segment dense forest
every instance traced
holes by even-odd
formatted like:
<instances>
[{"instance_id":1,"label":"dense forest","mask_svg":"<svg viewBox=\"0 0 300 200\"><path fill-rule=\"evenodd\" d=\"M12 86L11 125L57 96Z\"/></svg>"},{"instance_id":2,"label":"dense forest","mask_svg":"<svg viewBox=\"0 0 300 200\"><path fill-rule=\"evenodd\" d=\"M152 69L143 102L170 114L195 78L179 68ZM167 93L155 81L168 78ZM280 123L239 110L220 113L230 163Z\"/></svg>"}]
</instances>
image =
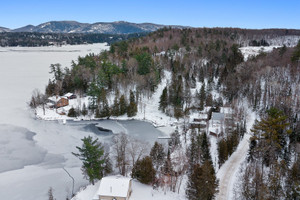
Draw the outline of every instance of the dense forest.
<instances>
[{"instance_id":1,"label":"dense forest","mask_svg":"<svg viewBox=\"0 0 300 200\"><path fill-rule=\"evenodd\" d=\"M218 139L218 166L222 165L234 151L246 132L245 127L247 122L246 111L240 107L246 102L250 110L259 114L260 118L252 128L250 148L245 170L242 174L238 199L298 199L300 190L300 153L299 147L300 141L300 90L299 65L300 53L299 30L255 30L210 28L194 29L173 29L165 28L140 38L132 38L128 40L112 44L110 50L97 55L89 55L80 58L69 68L62 69L59 64L51 65L51 72L54 76L47 86L45 93L46 97L72 92L82 96L86 94L90 96L90 104L81 109L73 109L77 116L91 111L97 118L104 118L123 115L134 116L137 112L139 100L143 97L151 97L168 72L171 74L167 84L160 97L160 104L157 110L177 119L181 119L193 112L202 112L205 107L210 107L211 111L216 111L223 106L231 107L234 111L234 115L230 121L230 127L222 137ZM171 191L179 190L181 177L187 174L188 180L186 194L189 199L213 199L217 192L218 183L209 150L210 145L205 132L199 128L192 128L183 126L172 134L168 147L164 151L157 143L151 150L152 154L132 164L132 176L139 179L147 172L140 171L143 165L152 165L158 176L154 176L151 167L152 178L145 180L145 183L150 183L158 187L165 187L160 180L154 178L166 176L170 178L168 185ZM239 48L243 46L268 46L277 45L281 47L275 49L270 53L261 52L258 56L252 56L246 62ZM40 96L33 96L31 103L33 107L44 102ZM182 163L176 164L172 160L174 153L181 156L177 161ZM114 95L114 103L110 105L107 99L109 95ZM125 174L123 167L120 159L120 173Z\"/></svg>"},{"instance_id":2,"label":"dense forest","mask_svg":"<svg viewBox=\"0 0 300 200\"><path fill-rule=\"evenodd\" d=\"M104 34L72 33L42 33L32 32L34 33L28 32L2 32L0 35L0 46L4 47L7 46L29 46L27 47L44 46L57 45L59 46L65 44L75 45L76 44L83 44L102 43L106 42L109 44L119 41L124 40L135 37L139 37L145 35L145 33L129 34Z\"/></svg>"}]
</instances>

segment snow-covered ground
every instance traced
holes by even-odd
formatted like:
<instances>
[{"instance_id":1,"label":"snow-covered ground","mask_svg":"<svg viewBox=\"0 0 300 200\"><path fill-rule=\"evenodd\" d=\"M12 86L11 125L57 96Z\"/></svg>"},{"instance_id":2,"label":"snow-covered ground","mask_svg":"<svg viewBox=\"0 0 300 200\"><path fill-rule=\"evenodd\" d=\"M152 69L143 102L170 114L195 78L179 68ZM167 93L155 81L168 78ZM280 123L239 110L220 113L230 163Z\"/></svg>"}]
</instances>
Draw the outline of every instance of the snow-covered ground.
<instances>
[{"instance_id":1,"label":"snow-covered ground","mask_svg":"<svg viewBox=\"0 0 300 200\"><path fill-rule=\"evenodd\" d=\"M133 179L132 184L132 193L130 199L131 200L180 200L184 200L186 199L184 191L181 191L178 195L178 193L171 192L169 191L165 193L164 191L159 190L155 190L150 186L142 184L139 182ZM100 184L100 180L94 185L90 185L78 192L76 196L71 199L73 200L92 200L98 189Z\"/></svg>"},{"instance_id":2,"label":"snow-covered ground","mask_svg":"<svg viewBox=\"0 0 300 200\"><path fill-rule=\"evenodd\" d=\"M247 121L247 132L242 140L239 144L236 151L232 154L230 158L223 164L217 173L217 177L219 180L219 192L216 198L218 200L224 200L233 199L234 195L234 185L236 182L238 177L238 173L241 165L245 161L249 147L250 131L257 117L253 111L252 113L249 109Z\"/></svg>"},{"instance_id":3,"label":"snow-covered ground","mask_svg":"<svg viewBox=\"0 0 300 200\"><path fill-rule=\"evenodd\" d=\"M258 55L263 52L267 52L266 53L273 51L274 47L276 50L276 48L280 48L282 46L261 46L257 47L251 46L246 46L248 47L243 47L239 48L244 57L244 60L247 61L250 57L254 56L254 57Z\"/></svg>"},{"instance_id":4,"label":"snow-covered ground","mask_svg":"<svg viewBox=\"0 0 300 200\"><path fill-rule=\"evenodd\" d=\"M154 93L150 97L142 96L138 104L138 112L136 116L128 118L127 115L116 117L111 117L111 119L126 120L130 119L134 119L146 121L150 122L156 127L160 128L163 132L170 133L174 131L174 127L178 121L174 118L168 117L163 113L158 110L160 97L164 88L168 84L166 83L171 81L171 72L167 71L164 71L164 77ZM89 96L85 97L74 99L69 100L69 105L58 109L57 111L54 109L46 109L45 113L44 115L42 107L37 108L37 117L41 119L48 120L62 120L67 119L72 120L75 118L71 118L66 115L61 115L62 112L68 113L69 109L73 107L74 108L78 108L76 107L82 108L84 102L88 107L89 101ZM115 97L114 95L108 95L108 102L110 106L112 105ZM94 116L88 116L84 117L80 117L75 120L81 119L86 120L94 119ZM111 127L101 126L104 128L111 129L116 127ZM116 130L116 132L120 132L122 130Z\"/></svg>"}]
</instances>

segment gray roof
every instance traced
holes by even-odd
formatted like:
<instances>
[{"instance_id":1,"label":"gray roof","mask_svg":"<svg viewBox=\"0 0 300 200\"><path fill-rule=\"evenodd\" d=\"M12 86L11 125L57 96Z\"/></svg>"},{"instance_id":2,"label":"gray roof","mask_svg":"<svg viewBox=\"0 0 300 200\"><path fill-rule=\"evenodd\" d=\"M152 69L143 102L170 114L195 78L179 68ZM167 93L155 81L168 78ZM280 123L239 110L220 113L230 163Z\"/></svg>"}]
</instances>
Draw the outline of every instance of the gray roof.
<instances>
[{"instance_id":1,"label":"gray roof","mask_svg":"<svg viewBox=\"0 0 300 200\"><path fill-rule=\"evenodd\" d=\"M225 114L223 113L212 112L212 120L214 120L223 121L225 118Z\"/></svg>"}]
</instances>

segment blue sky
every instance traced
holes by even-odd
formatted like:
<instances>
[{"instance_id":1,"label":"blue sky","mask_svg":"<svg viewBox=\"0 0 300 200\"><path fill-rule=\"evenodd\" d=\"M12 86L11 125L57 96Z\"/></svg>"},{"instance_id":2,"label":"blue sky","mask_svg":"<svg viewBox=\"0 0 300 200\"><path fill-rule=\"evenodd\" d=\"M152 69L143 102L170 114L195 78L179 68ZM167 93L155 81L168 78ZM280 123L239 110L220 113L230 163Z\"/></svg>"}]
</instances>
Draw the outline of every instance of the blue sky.
<instances>
[{"instance_id":1,"label":"blue sky","mask_svg":"<svg viewBox=\"0 0 300 200\"><path fill-rule=\"evenodd\" d=\"M0 26L11 28L18 28L29 24L36 25L44 22L56 20L72 20L90 23L99 22L126 21L139 23L144 22L149 22L168 25L183 25L197 27L230 27L253 28L291 28L300 29L300 0L205 0L184 0L180 1L176 0L115 0L53 0L49 1L41 0L15 0L11 1L7 0L2 0L0 8Z\"/></svg>"}]
</instances>

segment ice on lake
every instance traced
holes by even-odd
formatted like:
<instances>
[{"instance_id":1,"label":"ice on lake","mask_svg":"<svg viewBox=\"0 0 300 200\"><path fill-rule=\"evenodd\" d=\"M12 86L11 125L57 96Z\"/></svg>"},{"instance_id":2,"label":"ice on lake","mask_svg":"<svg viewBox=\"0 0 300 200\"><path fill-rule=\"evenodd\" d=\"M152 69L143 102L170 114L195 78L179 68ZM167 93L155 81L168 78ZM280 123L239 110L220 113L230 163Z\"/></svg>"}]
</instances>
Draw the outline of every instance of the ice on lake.
<instances>
[{"instance_id":1,"label":"ice on lake","mask_svg":"<svg viewBox=\"0 0 300 200\"><path fill-rule=\"evenodd\" d=\"M94 134L95 128L86 124L80 124L81 122L76 125L70 124L64 125L60 123L54 122L36 120L28 108L27 103L30 99L32 92L35 88L44 91L46 85L51 77L49 73L49 65L55 63L59 63L64 67L70 66L72 60L76 60L79 56L83 56L89 53L93 53L97 54L101 51L109 48L104 44L95 44L91 45L82 45L55 47L10 47L0 48L0 149L0 189L1 199L17 200L24 199L28 200L47 199L47 191L51 186L54 191L54 195L56 199L65 199L71 195L72 181L62 168L64 167L75 179L75 190L88 183L83 177L80 169L81 163L71 152L76 150L75 146L81 146L81 139L85 136L92 135L104 140L108 135ZM151 141L160 134L151 124L145 122L134 121L130 122L103 122L108 126L112 127L112 131L120 130L137 136L139 130L147 129L149 134L142 136ZM99 121L97 126L101 126Z\"/></svg>"}]
</instances>

